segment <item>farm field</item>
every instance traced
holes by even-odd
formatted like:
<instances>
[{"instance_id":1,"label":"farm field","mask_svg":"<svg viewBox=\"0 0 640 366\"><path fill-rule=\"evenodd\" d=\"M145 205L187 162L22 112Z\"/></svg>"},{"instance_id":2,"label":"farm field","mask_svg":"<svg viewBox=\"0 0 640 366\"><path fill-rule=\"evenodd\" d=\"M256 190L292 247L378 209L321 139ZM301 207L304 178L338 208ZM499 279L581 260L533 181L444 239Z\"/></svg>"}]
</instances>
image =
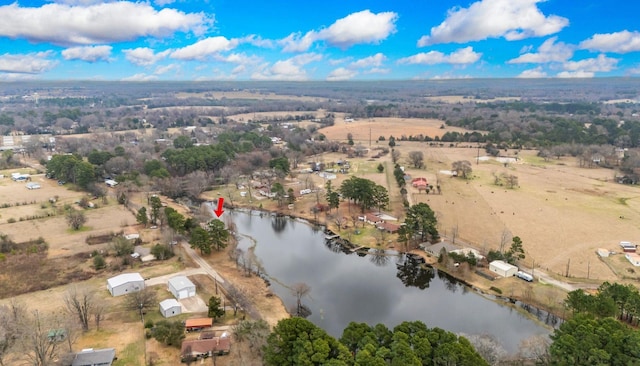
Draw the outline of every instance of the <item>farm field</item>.
<instances>
[{"instance_id":1,"label":"farm field","mask_svg":"<svg viewBox=\"0 0 640 366\"><path fill-rule=\"evenodd\" d=\"M564 275L569 262L569 277L611 280L616 278L614 272L594 254L597 248L606 248L615 251L620 240L633 241L640 237L640 228L635 224L640 218L640 191L635 187L615 183L612 170L600 168L591 169L579 167L576 158L568 157L546 161L536 156L537 151L502 151L503 156L519 157L517 162L505 165L493 159L483 158L476 164L478 154L484 155L475 146L457 147L432 147L426 143L397 141L396 149L401 152L400 162L413 177L424 176L431 182L438 181L442 189L442 195L420 193L409 187L411 203L426 202L437 213L440 233L450 237L453 229L457 230L457 237L475 247L486 250L498 248L504 231L523 240L527 257L524 265L542 268L559 275ZM398 119L393 127L366 121L337 124L320 132L342 140L348 131L371 130L373 136L392 134L393 129L416 132L421 130L418 121L411 121L405 125ZM452 162L466 159L472 163L473 177L469 180L454 178L444 172L451 169ZM427 169L412 169L405 160L410 151L423 151ZM511 189L494 184L494 175L511 174L518 176L519 187ZM425 122L425 131L441 132L438 121Z\"/></svg>"}]
</instances>

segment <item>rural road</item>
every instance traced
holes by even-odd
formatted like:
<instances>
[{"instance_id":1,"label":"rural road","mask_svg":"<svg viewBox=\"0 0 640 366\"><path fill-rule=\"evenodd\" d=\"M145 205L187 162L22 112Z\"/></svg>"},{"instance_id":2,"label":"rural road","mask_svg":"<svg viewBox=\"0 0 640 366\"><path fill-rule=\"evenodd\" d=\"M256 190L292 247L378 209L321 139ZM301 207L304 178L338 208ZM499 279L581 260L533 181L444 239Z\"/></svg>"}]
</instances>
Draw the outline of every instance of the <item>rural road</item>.
<instances>
[{"instance_id":1,"label":"rural road","mask_svg":"<svg viewBox=\"0 0 640 366\"><path fill-rule=\"evenodd\" d=\"M224 285L225 281L213 268L190 247L186 242L182 242L182 247L193 260L200 266L200 270L204 270L205 273L209 275L219 283L219 284Z\"/></svg>"}]
</instances>

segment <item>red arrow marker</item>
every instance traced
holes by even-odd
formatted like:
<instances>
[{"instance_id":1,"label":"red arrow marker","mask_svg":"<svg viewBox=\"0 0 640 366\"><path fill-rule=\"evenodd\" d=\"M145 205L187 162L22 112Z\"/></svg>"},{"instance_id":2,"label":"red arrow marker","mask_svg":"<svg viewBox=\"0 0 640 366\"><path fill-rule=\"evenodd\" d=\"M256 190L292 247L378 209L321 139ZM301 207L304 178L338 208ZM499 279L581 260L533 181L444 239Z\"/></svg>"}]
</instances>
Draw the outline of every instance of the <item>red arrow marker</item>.
<instances>
[{"instance_id":1,"label":"red arrow marker","mask_svg":"<svg viewBox=\"0 0 640 366\"><path fill-rule=\"evenodd\" d=\"M223 208L224 198L220 197L219 199L218 197L218 202L217 209L214 211L218 218L219 217L223 214L224 211Z\"/></svg>"}]
</instances>

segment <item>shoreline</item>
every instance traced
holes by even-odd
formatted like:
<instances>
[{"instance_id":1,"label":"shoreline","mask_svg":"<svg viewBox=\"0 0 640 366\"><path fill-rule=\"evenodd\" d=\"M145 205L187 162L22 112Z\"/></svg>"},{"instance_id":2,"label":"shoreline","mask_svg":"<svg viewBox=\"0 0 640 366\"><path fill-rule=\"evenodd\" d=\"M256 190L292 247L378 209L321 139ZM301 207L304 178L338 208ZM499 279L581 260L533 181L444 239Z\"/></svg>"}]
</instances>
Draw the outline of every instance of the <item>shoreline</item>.
<instances>
[{"instance_id":1,"label":"shoreline","mask_svg":"<svg viewBox=\"0 0 640 366\"><path fill-rule=\"evenodd\" d=\"M386 250L392 249L404 254L418 256L423 259L425 265L443 273L465 286L470 290L475 292L491 301L495 302L500 305L504 305L509 306L522 313L534 321L551 330L562 323L564 319L562 315L543 305L542 302L534 297L528 300L524 299L520 296L507 296L496 293L475 281L464 278L449 270L438 263L436 258L423 251L416 249L407 252L393 248L386 248ZM270 210L260 207L245 205L233 205L225 204L226 208L237 210L257 211L264 214L286 216L298 220L303 221L311 225L316 225L324 228L323 231L327 236L337 237L334 240L338 239L340 245L348 249L360 248L368 250L374 248L368 245L364 245L355 244L343 238L335 232L331 224L323 223L313 218L312 215L301 215L291 212L286 213L279 210ZM264 282L267 289L271 286L268 283Z\"/></svg>"}]
</instances>

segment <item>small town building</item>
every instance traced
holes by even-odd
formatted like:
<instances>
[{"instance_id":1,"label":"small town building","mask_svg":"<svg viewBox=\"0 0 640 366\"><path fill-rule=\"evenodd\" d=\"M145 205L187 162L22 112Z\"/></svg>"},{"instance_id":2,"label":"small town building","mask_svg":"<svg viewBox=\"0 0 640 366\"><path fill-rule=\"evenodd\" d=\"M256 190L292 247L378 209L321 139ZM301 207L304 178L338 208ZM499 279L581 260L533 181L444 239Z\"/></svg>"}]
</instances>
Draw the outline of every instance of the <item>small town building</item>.
<instances>
[{"instance_id":1,"label":"small town building","mask_svg":"<svg viewBox=\"0 0 640 366\"><path fill-rule=\"evenodd\" d=\"M503 277L512 277L518 272L518 268L515 266L500 260L493 260L489 265L489 270Z\"/></svg>"},{"instance_id":2,"label":"small town building","mask_svg":"<svg viewBox=\"0 0 640 366\"><path fill-rule=\"evenodd\" d=\"M609 257L610 253L611 252L607 249L603 248L598 248L597 251L598 256L601 257Z\"/></svg>"},{"instance_id":3,"label":"small town building","mask_svg":"<svg viewBox=\"0 0 640 366\"><path fill-rule=\"evenodd\" d=\"M383 221L377 225L377 228L391 234L396 233L397 233L400 227L400 225L390 223Z\"/></svg>"},{"instance_id":4,"label":"small town building","mask_svg":"<svg viewBox=\"0 0 640 366\"><path fill-rule=\"evenodd\" d=\"M435 256L439 256L442 250L444 249L446 253L456 250L461 249L459 246L450 243L446 241L442 241L431 245L427 242L420 244L419 247L423 249L428 253Z\"/></svg>"},{"instance_id":5,"label":"small town building","mask_svg":"<svg viewBox=\"0 0 640 366\"><path fill-rule=\"evenodd\" d=\"M71 365L74 366L110 366L116 358L115 349L113 348L107 348L105 349L84 349L80 352L76 353L73 358Z\"/></svg>"},{"instance_id":6,"label":"small town building","mask_svg":"<svg viewBox=\"0 0 640 366\"><path fill-rule=\"evenodd\" d=\"M40 189L41 187L40 183L34 182L29 182L25 185L27 189L31 190L36 189Z\"/></svg>"},{"instance_id":7,"label":"small town building","mask_svg":"<svg viewBox=\"0 0 640 366\"><path fill-rule=\"evenodd\" d=\"M118 182L114 180L110 179L106 179L108 180L105 180L105 184L109 187L114 187L118 185Z\"/></svg>"},{"instance_id":8,"label":"small town building","mask_svg":"<svg viewBox=\"0 0 640 366\"><path fill-rule=\"evenodd\" d=\"M640 266L640 255L633 253L625 253L625 257L632 265L637 267Z\"/></svg>"},{"instance_id":9,"label":"small town building","mask_svg":"<svg viewBox=\"0 0 640 366\"><path fill-rule=\"evenodd\" d=\"M167 285L169 290L174 296L178 300L187 298L192 297L196 295L196 286L185 276L176 276L169 279Z\"/></svg>"},{"instance_id":10,"label":"small town building","mask_svg":"<svg viewBox=\"0 0 640 366\"><path fill-rule=\"evenodd\" d=\"M137 292L145 288L145 283L143 277L138 273L123 273L107 280L107 287L112 296L118 296L125 295L132 292Z\"/></svg>"},{"instance_id":11,"label":"small town building","mask_svg":"<svg viewBox=\"0 0 640 366\"><path fill-rule=\"evenodd\" d=\"M213 324L213 319L211 318L195 318L191 319L187 319L185 322L185 329L187 332L192 331L199 331L204 329L211 328Z\"/></svg>"},{"instance_id":12,"label":"small town building","mask_svg":"<svg viewBox=\"0 0 640 366\"><path fill-rule=\"evenodd\" d=\"M193 360L210 357L214 354L219 355L224 355L230 353L231 340L227 333L226 333L219 337L214 337L210 339L188 340L183 341L181 347L181 361L184 362L189 359Z\"/></svg>"},{"instance_id":13,"label":"small town building","mask_svg":"<svg viewBox=\"0 0 640 366\"><path fill-rule=\"evenodd\" d=\"M621 249L622 247L623 252L628 253L636 253L637 247L637 245L631 242L627 241L621 241L620 244Z\"/></svg>"},{"instance_id":14,"label":"small town building","mask_svg":"<svg viewBox=\"0 0 640 366\"><path fill-rule=\"evenodd\" d=\"M160 302L159 305L160 309L160 313L166 318L181 314L182 310L181 304L175 299L167 299Z\"/></svg>"}]
</instances>

